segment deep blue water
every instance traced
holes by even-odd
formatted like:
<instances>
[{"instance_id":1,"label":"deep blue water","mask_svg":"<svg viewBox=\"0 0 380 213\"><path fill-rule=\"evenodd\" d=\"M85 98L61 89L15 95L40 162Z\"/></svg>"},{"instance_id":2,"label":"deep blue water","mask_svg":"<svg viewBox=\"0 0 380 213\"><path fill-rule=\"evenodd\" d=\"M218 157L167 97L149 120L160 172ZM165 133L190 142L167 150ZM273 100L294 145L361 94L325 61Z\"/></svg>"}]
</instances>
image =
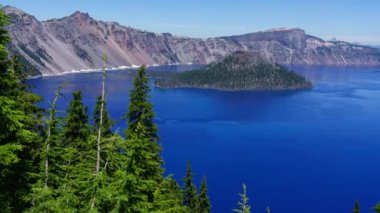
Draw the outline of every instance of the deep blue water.
<instances>
[{"instance_id":1,"label":"deep blue water","mask_svg":"<svg viewBox=\"0 0 380 213\"><path fill-rule=\"evenodd\" d=\"M185 173L186 161L191 160L197 186L204 174L207 178L213 212L230 212L236 206L242 183L246 183L251 204L254 212L264 212L267 205L275 212L297 213L350 212L356 199L360 201L362 212L372 212L371 207L380 200L380 68L348 68L294 67L296 71L306 76L315 84L311 91L285 92L256 92L252 91L234 92L193 89L164 89L152 88L151 97L154 107L162 145L166 172L181 180ZM96 96L100 94L101 73L86 73L34 79L29 81L35 85L34 91L46 98L43 107L52 100L54 92L63 81L71 82L64 90L67 100L61 99L60 108L65 109L73 91L80 90L84 92L84 101L92 112ZM132 76L124 71L113 71L108 73L107 84L107 94L108 108L112 117L117 120L117 128L125 129L125 122L121 118L127 110L128 102L128 91L131 87ZM192 67L180 67L172 66L152 68L154 70L181 70Z\"/></svg>"}]
</instances>

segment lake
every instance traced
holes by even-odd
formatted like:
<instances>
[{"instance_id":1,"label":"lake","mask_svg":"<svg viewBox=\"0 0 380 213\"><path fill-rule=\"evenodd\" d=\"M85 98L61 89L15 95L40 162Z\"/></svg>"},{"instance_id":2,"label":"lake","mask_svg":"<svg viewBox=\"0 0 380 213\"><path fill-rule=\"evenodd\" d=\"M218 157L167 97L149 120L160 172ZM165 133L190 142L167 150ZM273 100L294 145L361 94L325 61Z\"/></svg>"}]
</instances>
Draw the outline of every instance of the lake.
<instances>
[{"instance_id":1,"label":"lake","mask_svg":"<svg viewBox=\"0 0 380 213\"><path fill-rule=\"evenodd\" d=\"M337 212L352 212L353 205L356 200L360 201L362 212L372 212L371 208L380 200L380 68L356 68L294 67L295 70L313 81L314 87L311 91L269 92L247 91L235 92L195 89L164 89L152 88L151 95L162 145L166 174L172 174L180 181L185 174L186 161L190 159L195 176L195 183L199 187L202 176L206 176L213 212L229 212L236 207L242 188L242 183L246 184L253 212L264 212L267 204L273 212L306 213ZM71 83L63 89L66 99L60 98L59 107L62 111L67 107L72 91L83 90L85 104L89 105L89 112L91 116L96 98L100 93L101 83L101 73L84 73L32 79L28 81L35 85L34 91L46 99L41 105L46 107L53 98L55 91L62 82L67 81ZM127 71L109 71L107 78L106 87L108 107L111 117L118 123L115 128L122 131L126 128L125 121L121 118L128 109L128 91L131 87L133 76ZM195 66L164 66L150 68L151 71L179 71L197 67Z\"/></svg>"}]
</instances>

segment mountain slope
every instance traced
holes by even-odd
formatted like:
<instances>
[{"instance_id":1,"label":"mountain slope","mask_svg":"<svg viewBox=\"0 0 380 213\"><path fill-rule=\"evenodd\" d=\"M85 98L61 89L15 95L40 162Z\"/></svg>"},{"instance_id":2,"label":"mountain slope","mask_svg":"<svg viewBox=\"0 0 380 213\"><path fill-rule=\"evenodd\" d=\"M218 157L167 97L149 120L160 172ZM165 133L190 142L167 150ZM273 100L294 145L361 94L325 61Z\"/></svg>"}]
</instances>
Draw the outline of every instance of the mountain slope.
<instances>
[{"instance_id":1,"label":"mountain slope","mask_svg":"<svg viewBox=\"0 0 380 213\"><path fill-rule=\"evenodd\" d=\"M159 87L168 88L208 88L226 90L269 90L308 89L312 87L311 83L301 76L283 67L270 62L258 53L239 51L227 56L220 62L214 62L199 70L189 71L174 74L168 79L160 79L156 80L155 85Z\"/></svg>"},{"instance_id":2,"label":"mountain slope","mask_svg":"<svg viewBox=\"0 0 380 213\"><path fill-rule=\"evenodd\" d=\"M85 13L78 12L63 18L44 21L39 21L34 17L16 8L8 6L2 9L11 17L11 25L7 28L13 40L9 46L10 52L22 54L28 63L40 70L42 74L49 74L60 73L65 71L100 68L102 64L102 55L105 50L109 56L109 66L114 67L147 64L159 64L192 63L205 64L223 59L225 55L238 51L248 51L259 52L276 63L285 64L339 65L380 65L380 53L378 49L349 44L344 42L327 42L315 37L308 35L301 29L280 29L237 36L202 39L173 36L169 33L159 34L139 30L121 25L115 22L108 22L95 20Z\"/></svg>"}]
</instances>

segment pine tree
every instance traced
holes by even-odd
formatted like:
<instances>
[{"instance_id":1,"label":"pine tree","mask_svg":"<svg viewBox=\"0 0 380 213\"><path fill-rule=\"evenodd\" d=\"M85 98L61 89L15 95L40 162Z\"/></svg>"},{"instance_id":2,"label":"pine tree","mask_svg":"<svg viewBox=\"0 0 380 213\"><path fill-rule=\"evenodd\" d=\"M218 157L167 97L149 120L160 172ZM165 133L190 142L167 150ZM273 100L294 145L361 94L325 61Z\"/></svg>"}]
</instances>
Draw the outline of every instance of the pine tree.
<instances>
[{"instance_id":1,"label":"pine tree","mask_svg":"<svg viewBox=\"0 0 380 213\"><path fill-rule=\"evenodd\" d=\"M145 75L145 67L143 66L138 69L137 74L134 79L134 86L130 92L130 98L129 111L127 116L128 120L128 129L125 131L127 140L126 143L127 152L129 157L127 171L129 174L133 174L145 184L144 180L149 182L149 187L143 191L147 193L146 195L149 202L153 202L153 193L157 184L161 182L163 178L162 176L163 172L162 165L163 161L160 155L161 147L158 142L157 129L153 121L154 117L153 108L152 104L148 100L149 96L148 94L150 90L147 79Z\"/></svg>"},{"instance_id":2,"label":"pine tree","mask_svg":"<svg viewBox=\"0 0 380 213\"><path fill-rule=\"evenodd\" d=\"M360 206L358 201L356 201L354 205L353 212L354 213L360 213Z\"/></svg>"},{"instance_id":3,"label":"pine tree","mask_svg":"<svg viewBox=\"0 0 380 213\"><path fill-rule=\"evenodd\" d=\"M88 187L86 191L93 194L92 196L90 209L93 211L98 208L101 203L99 200L100 195L99 193L103 188L105 184L109 178L105 171L101 171L101 164L102 162L106 164L108 159L103 152L102 144L106 138L104 137L109 137L112 135L111 126L112 125L106 109L105 90L106 67L107 59L107 55L108 54L104 53L103 60L102 85L101 95L98 97L94 112L94 127L96 134L96 156L95 175L95 179L91 181L94 183ZM88 154L91 155L91 149Z\"/></svg>"},{"instance_id":4,"label":"pine tree","mask_svg":"<svg viewBox=\"0 0 380 213\"><path fill-rule=\"evenodd\" d=\"M145 145L145 148L150 151L151 159L152 163L150 167L144 168L145 172L145 178L154 180L159 182L162 180L162 176L163 170L161 166L163 163L160 153L162 148L158 142L157 128L154 122L154 118L153 105L149 101L149 96L150 88L148 84L148 80L146 76L145 70L145 66L143 66L138 69L137 74L134 79L134 86L130 92L130 99L129 110L127 115L128 121L127 123L128 127L126 131L126 135L127 139L132 135L137 133L139 130L137 125L141 125L144 130L144 137L148 140Z\"/></svg>"},{"instance_id":5,"label":"pine tree","mask_svg":"<svg viewBox=\"0 0 380 213\"><path fill-rule=\"evenodd\" d=\"M198 197L199 208L199 212L204 213L209 213L211 209L211 205L209 199L209 197L207 195L207 190L206 179L204 176L201 183L200 191Z\"/></svg>"},{"instance_id":6,"label":"pine tree","mask_svg":"<svg viewBox=\"0 0 380 213\"><path fill-rule=\"evenodd\" d=\"M130 92L130 100L129 109L127 115L128 122L127 123L128 127L126 131L126 136L127 136L136 130L138 122L141 122L146 128L151 140L157 142L159 138L158 139L157 128L154 122L154 115L153 108L152 104L148 101L150 89L146 75L145 66L141 66L138 70L133 83L133 87Z\"/></svg>"},{"instance_id":7,"label":"pine tree","mask_svg":"<svg viewBox=\"0 0 380 213\"><path fill-rule=\"evenodd\" d=\"M87 107L84 106L82 102L82 93L79 91L73 93L73 99L70 103L70 105L67 111L67 115L66 122L64 128L64 138L63 138L65 146L74 148L83 149L87 147L87 140L89 136L89 131L87 111Z\"/></svg>"},{"instance_id":8,"label":"pine tree","mask_svg":"<svg viewBox=\"0 0 380 213\"><path fill-rule=\"evenodd\" d=\"M60 85L55 94L55 97L52 103L48 112L49 119L47 125L45 144L45 151L44 155L45 160L44 167L44 186L47 187L49 186L49 180L50 178L53 185L59 184L57 182L59 181L57 176L55 176L58 172L54 170L54 168L59 171L58 167L60 163L60 149L62 148L60 138L58 126L57 115L56 117L57 111L57 101L61 95L61 91L66 84L64 83ZM51 171L53 166L53 172L48 173L50 169ZM50 165L48 164L50 160Z\"/></svg>"},{"instance_id":9,"label":"pine tree","mask_svg":"<svg viewBox=\"0 0 380 213\"><path fill-rule=\"evenodd\" d=\"M96 199L90 202L94 202L94 206L92 210L96 210L99 212L118 212L120 206L126 203L124 202L129 199L125 190L126 183L129 184L128 180L124 179L127 175L126 162L128 162L128 157L126 152L121 150L127 150L125 140L117 132L111 136L103 139L104 144L102 147L102 152L104 161L101 168L99 173L96 175L91 174L94 178L91 182L87 188L88 192L87 194L91 195Z\"/></svg>"},{"instance_id":10,"label":"pine tree","mask_svg":"<svg viewBox=\"0 0 380 213\"><path fill-rule=\"evenodd\" d=\"M198 206L197 193L196 188L193 183L193 175L191 171L191 165L189 160L187 163L187 167L186 176L184 180L185 181L184 192L184 205L187 206L190 212L194 212L198 211Z\"/></svg>"},{"instance_id":11,"label":"pine tree","mask_svg":"<svg viewBox=\"0 0 380 213\"><path fill-rule=\"evenodd\" d=\"M236 209L233 209L234 212L243 213L249 213L251 212L251 208L249 204L248 203L249 198L247 197L246 186L247 185L243 184L243 193L241 194L239 194L241 198L241 201L238 202L238 207L240 208Z\"/></svg>"},{"instance_id":12,"label":"pine tree","mask_svg":"<svg viewBox=\"0 0 380 213\"><path fill-rule=\"evenodd\" d=\"M59 120L57 118L57 103L58 99L61 95L61 91L65 85L64 82L57 90L53 101L48 111L48 118L46 126L46 135L44 140L44 144L41 151L41 169L39 173L37 173L37 179L36 183L34 183L32 188L33 192L33 199L32 201L33 205L30 211L34 212L59 211L59 204L55 201L56 195L56 190L61 183L61 176L62 170L60 166L63 161L61 157L62 153L63 153L61 140Z\"/></svg>"},{"instance_id":13,"label":"pine tree","mask_svg":"<svg viewBox=\"0 0 380 213\"><path fill-rule=\"evenodd\" d=\"M7 32L3 27L8 24L8 20L2 9L0 12L0 122L0 192L0 209L4 212L20 212L29 206L27 201L30 197L31 191L30 185L36 180L31 174L38 172L38 168L39 162L36 154L39 146L41 145L42 133L41 119L42 111L36 104L42 99L38 96L29 92L28 87L25 83L25 78L21 74L19 63L16 59L9 59L9 55L6 46L10 39Z\"/></svg>"},{"instance_id":14,"label":"pine tree","mask_svg":"<svg viewBox=\"0 0 380 213\"><path fill-rule=\"evenodd\" d=\"M90 142L89 144L90 135L87 112L87 107L82 104L82 92L74 92L73 97L67 110L67 116L65 119L65 124L63 128L63 152L62 157L64 160L61 166L62 170L62 182L58 190L58 197L57 199L63 209L79 209L81 206L86 207L90 205L90 199L91 195L85 193L84 189L87 189L93 177L91 173L93 170L95 163L93 159L93 155L90 151Z\"/></svg>"},{"instance_id":15,"label":"pine tree","mask_svg":"<svg viewBox=\"0 0 380 213\"><path fill-rule=\"evenodd\" d=\"M120 193L125 194L125 196L117 196L117 210L120 212L147 212L151 208L149 203L153 201L153 194L158 184L151 176L151 168L159 167L159 162L153 161L154 155L149 148L149 136L144 125L139 122L136 127L136 131L130 134L126 142L124 149L126 153L127 159L123 167L126 171L118 171L117 173L119 185L122 190Z\"/></svg>"},{"instance_id":16,"label":"pine tree","mask_svg":"<svg viewBox=\"0 0 380 213\"><path fill-rule=\"evenodd\" d=\"M154 199L153 208L152 212L159 213L169 212L176 213L185 213L187 209L186 208L183 204L182 190L176 181L170 177L166 177L159 185L154 193Z\"/></svg>"}]
</instances>

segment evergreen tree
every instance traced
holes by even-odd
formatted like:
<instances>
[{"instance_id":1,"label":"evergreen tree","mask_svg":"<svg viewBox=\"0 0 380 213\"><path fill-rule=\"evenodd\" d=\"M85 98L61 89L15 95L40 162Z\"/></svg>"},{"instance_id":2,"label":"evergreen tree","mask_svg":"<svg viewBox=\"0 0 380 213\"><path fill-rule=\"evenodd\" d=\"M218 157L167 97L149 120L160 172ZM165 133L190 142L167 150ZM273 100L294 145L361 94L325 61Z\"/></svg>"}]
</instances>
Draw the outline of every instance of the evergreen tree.
<instances>
[{"instance_id":1,"label":"evergreen tree","mask_svg":"<svg viewBox=\"0 0 380 213\"><path fill-rule=\"evenodd\" d=\"M185 182L184 191L184 205L187 206L190 212L194 212L198 211L198 204L197 193L196 188L193 183L193 175L191 171L191 165L189 160L187 163L187 167L186 176L184 180Z\"/></svg>"},{"instance_id":2,"label":"evergreen tree","mask_svg":"<svg viewBox=\"0 0 380 213\"><path fill-rule=\"evenodd\" d=\"M86 142L89 136L89 131L87 111L87 107L84 106L82 102L82 93L79 91L73 93L73 99L70 103L69 107L67 110L67 115L66 122L64 128L64 142L65 146L75 148L82 149L86 148L87 144Z\"/></svg>"},{"instance_id":3,"label":"evergreen tree","mask_svg":"<svg viewBox=\"0 0 380 213\"><path fill-rule=\"evenodd\" d=\"M247 197L246 186L247 185L243 184L243 193L241 194L239 194L241 198L241 201L238 202L238 207L240 208L236 209L233 209L234 212L243 213L249 213L251 212L251 208L249 204L248 203L249 198Z\"/></svg>"},{"instance_id":4,"label":"evergreen tree","mask_svg":"<svg viewBox=\"0 0 380 213\"><path fill-rule=\"evenodd\" d=\"M163 170L161 166L163 162L160 153L162 148L158 142L157 128L154 122L154 118L153 105L149 101L149 96L150 88L148 84L148 80L146 76L145 67L144 65L138 69L137 74L134 79L134 86L130 92L130 99L129 110L127 115L128 121L127 123L128 127L126 131L126 135L127 139L131 137L131 135L136 134L139 130L137 125L141 125L144 130L144 136L147 140L144 146L150 152L151 162L150 167L144 168L145 172L145 178L154 180L159 182L162 180L162 176Z\"/></svg>"},{"instance_id":5,"label":"evergreen tree","mask_svg":"<svg viewBox=\"0 0 380 213\"><path fill-rule=\"evenodd\" d=\"M204 176L201 183L200 191L198 197L199 208L199 212L204 213L209 213L211 209L211 205L209 199L209 197L207 195L207 190L206 179Z\"/></svg>"},{"instance_id":6,"label":"evergreen tree","mask_svg":"<svg viewBox=\"0 0 380 213\"><path fill-rule=\"evenodd\" d=\"M127 175L126 168L126 163L128 160L127 152L119 150L126 150L126 141L118 134L116 133L111 136L103 139L104 144L102 147L102 152L104 161L99 173L96 175L90 174L94 178L87 188L87 194L92 195L95 200L90 200L95 204L92 210L96 210L100 212L118 212L121 208L119 207L126 203L125 201L129 199L125 190L126 183L129 182L125 179Z\"/></svg>"},{"instance_id":7,"label":"evergreen tree","mask_svg":"<svg viewBox=\"0 0 380 213\"><path fill-rule=\"evenodd\" d=\"M4 212L21 212L30 205L26 202L30 198L31 190L31 184L36 180L31 174L38 172L38 161L37 154L38 148L41 144L42 132L41 120L42 110L35 105L40 101L40 97L29 92L28 87L25 83L25 78L21 73L19 64L16 59L9 59L9 55L6 46L10 40L7 32L3 27L8 24L8 20L3 11L0 11L0 122L0 192L0 209Z\"/></svg>"},{"instance_id":8,"label":"evergreen tree","mask_svg":"<svg viewBox=\"0 0 380 213\"><path fill-rule=\"evenodd\" d=\"M57 90L55 94L55 97L48 111L48 120L46 126L46 134L44 144L41 151L41 169L39 173L37 173L37 181L33 185L33 205L30 211L33 212L38 212L55 211L59 210L59 204L55 201L56 191L54 191L58 188L61 183L61 176L62 170L60 166L63 160L61 156L63 152L60 134L61 130L60 128L59 121L56 116L57 112L57 103L58 99L61 95L61 91L65 84L64 82Z\"/></svg>"},{"instance_id":9,"label":"evergreen tree","mask_svg":"<svg viewBox=\"0 0 380 213\"><path fill-rule=\"evenodd\" d=\"M57 90L55 94L55 97L48 112L49 119L47 125L44 154L45 161L44 164L44 186L47 187L50 185L55 186L59 185L59 179L57 175L60 171L59 166L61 162L60 154L62 153L62 146L61 142L60 133L61 129L59 129L57 115L57 101L61 95L61 91L66 84L67 83L63 83ZM48 183L50 179L50 184Z\"/></svg>"},{"instance_id":10,"label":"evergreen tree","mask_svg":"<svg viewBox=\"0 0 380 213\"><path fill-rule=\"evenodd\" d=\"M82 206L89 210L91 195L84 190L88 188L93 178L92 174L95 163L93 159L93 155L90 151L90 142L89 144L90 135L87 112L87 107L84 106L82 102L82 96L81 92L74 92L73 97L67 110L67 116L65 119L65 124L63 130L63 152L62 157L64 160L61 166L62 170L62 182L58 190L58 197L57 199L63 209L78 209Z\"/></svg>"},{"instance_id":11,"label":"evergreen tree","mask_svg":"<svg viewBox=\"0 0 380 213\"><path fill-rule=\"evenodd\" d=\"M95 209L99 210L104 209L108 212L111 208L111 206L105 203L109 203L108 197L111 195L108 190L108 185L110 180L110 174L106 171L109 171L108 167L109 157L106 153L111 154L110 152L107 152L107 145L109 149L111 147L111 152L115 152L116 148L111 146L107 143L113 134L111 130L113 123L109 116L106 105L105 83L106 73L107 54L105 53L103 57L103 61L104 63L103 67L102 80L102 89L101 94L102 95L98 96L96 104L93 115L94 123L94 132L96 135L96 159L95 176L91 176L91 173L89 178L94 177L93 182L90 186L86 187L87 188L86 192L91 195L92 194L91 206L90 209L94 211ZM92 153L92 150L89 152Z\"/></svg>"},{"instance_id":12,"label":"evergreen tree","mask_svg":"<svg viewBox=\"0 0 380 213\"><path fill-rule=\"evenodd\" d=\"M161 166L163 162L160 155L161 147L158 142L157 129L153 121L154 117L153 108L152 104L148 100L148 94L150 90L147 79L145 75L145 67L143 66L138 69L137 74L134 79L134 86L130 92L130 98L129 111L127 116L128 120L128 127L126 131L126 135L127 139L126 144L126 151L129 157L126 168L129 175L133 175L140 181L142 185L147 184L147 188L141 190L145 193L149 202L153 201L153 195L155 188L162 180L163 170Z\"/></svg>"},{"instance_id":13,"label":"evergreen tree","mask_svg":"<svg viewBox=\"0 0 380 213\"><path fill-rule=\"evenodd\" d=\"M148 101L150 89L146 75L145 66L141 66L138 70L133 83L133 87L130 92L130 99L129 110L127 116L128 121L127 123L128 127L126 131L126 136L127 136L136 130L138 122L141 122L146 128L151 140L157 142L158 140L157 128L154 123L154 115L153 108L152 104Z\"/></svg>"},{"instance_id":14,"label":"evergreen tree","mask_svg":"<svg viewBox=\"0 0 380 213\"><path fill-rule=\"evenodd\" d=\"M360 206L358 201L356 201L354 205L353 212L354 213L360 213Z\"/></svg>"},{"instance_id":15,"label":"evergreen tree","mask_svg":"<svg viewBox=\"0 0 380 213\"><path fill-rule=\"evenodd\" d=\"M176 181L170 177L166 177L159 185L154 193L154 204L153 202L154 207L152 212L161 213L165 213L169 212L174 213L185 213L187 209L186 208L183 204L182 190Z\"/></svg>"},{"instance_id":16,"label":"evergreen tree","mask_svg":"<svg viewBox=\"0 0 380 213\"><path fill-rule=\"evenodd\" d=\"M130 134L127 140L124 148L127 158L124 167L125 171L116 171L118 183L123 192L118 192L124 194L125 196L116 195L117 202L117 206L116 208L118 212L148 212L151 207L150 204L153 200L153 194L159 183L152 178L150 169L159 165L159 163L153 160L154 155L147 145L149 144L149 138L145 126L139 122L136 127L136 131Z\"/></svg>"}]
</instances>

